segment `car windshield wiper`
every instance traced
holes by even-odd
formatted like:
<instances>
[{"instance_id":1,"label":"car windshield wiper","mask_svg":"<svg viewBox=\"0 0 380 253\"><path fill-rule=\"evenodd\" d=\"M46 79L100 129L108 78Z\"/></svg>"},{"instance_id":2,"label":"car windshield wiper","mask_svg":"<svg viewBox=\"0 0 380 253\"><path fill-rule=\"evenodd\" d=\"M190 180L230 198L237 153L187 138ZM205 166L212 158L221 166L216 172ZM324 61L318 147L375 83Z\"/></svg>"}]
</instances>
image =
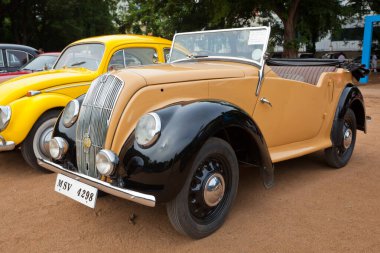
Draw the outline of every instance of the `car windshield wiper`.
<instances>
[{"instance_id":1,"label":"car windshield wiper","mask_svg":"<svg viewBox=\"0 0 380 253\"><path fill-rule=\"evenodd\" d=\"M71 66L77 66L82 65L86 63L86 61L80 61L82 62L77 62L70 65Z\"/></svg>"}]
</instances>

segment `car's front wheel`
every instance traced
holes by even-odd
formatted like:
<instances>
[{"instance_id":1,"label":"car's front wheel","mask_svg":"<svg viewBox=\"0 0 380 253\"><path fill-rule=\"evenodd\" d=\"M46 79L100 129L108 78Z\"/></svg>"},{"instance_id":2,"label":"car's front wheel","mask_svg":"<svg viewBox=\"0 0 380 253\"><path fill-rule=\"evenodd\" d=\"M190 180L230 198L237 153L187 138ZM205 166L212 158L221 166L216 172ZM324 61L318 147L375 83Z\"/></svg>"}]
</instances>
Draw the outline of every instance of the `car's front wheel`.
<instances>
[{"instance_id":1,"label":"car's front wheel","mask_svg":"<svg viewBox=\"0 0 380 253\"><path fill-rule=\"evenodd\" d=\"M37 121L22 144L21 147L21 152L25 160L31 167L40 171L48 173L49 171L39 166L37 162L37 158L50 159L49 148L49 142L51 138L55 123L59 115L60 111L56 110L50 110L42 115Z\"/></svg>"},{"instance_id":2,"label":"car's front wheel","mask_svg":"<svg viewBox=\"0 0 380 253\"><path fill-rule=\"evenodd\" d=\"M223 223L229 211L236 196L238 187L239 175L238 162L233 149L226 141L218 138L210 138L202 147L199 151L194 161L188 178L179 194L172 201L167 204L167 212L171 223L178 232L196 239L206 237L218 229Z\"/></svg>"},{"instance_id":3,"label":"car's front wheel","mask_svg":"<svg viewBox=\"0 0 380 253\"><path fill-rule=\"evenodd\" d=\"M356 140L356 129L357 129L355 113L350 109L348 109L344 117L343 125L338 128L341 128L336 131L340 134L341 140L338 144L331 148L325 149L325 157L327 162L331 167L338 168L344 167L347 164L351 157L353 152ZM338 127L337 125L333 127Z\"/></svg>"}]
</instances>

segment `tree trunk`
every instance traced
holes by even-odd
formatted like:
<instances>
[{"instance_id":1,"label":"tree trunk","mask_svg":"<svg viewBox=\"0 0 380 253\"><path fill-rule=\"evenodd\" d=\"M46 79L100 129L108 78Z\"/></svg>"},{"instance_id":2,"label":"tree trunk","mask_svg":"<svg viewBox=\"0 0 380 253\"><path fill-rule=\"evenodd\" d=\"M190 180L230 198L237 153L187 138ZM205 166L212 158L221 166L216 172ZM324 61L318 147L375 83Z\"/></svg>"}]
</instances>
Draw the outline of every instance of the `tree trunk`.
<instances>
[{"instance_id":1,"label":"tree trunk","mask_svg":"<svg viewBox=\"0 0 380 253\"><path fill-rule=\"evenodd\" d=\"M297 58L298 54L298 44L296 40L296 36L295 27L293 20L288 19L286 23L284 25L284 48L283 57L286 58Z\"/></svg>"},{"instance_id":2,"label":"tree trunk","mask_svg":"<svg viewBox=\"0 0 380 253\"><path fill-rule=\"evenodd\" d=\"M286 58L297 58L298 54L299 44L296 39L296 33L295 29L296 23L298 16L298 8L300 1L301 0L292 0L287 11L287 15L284 15L284 12L279 15L278 15L281 19L284 25L284 48L283 57Z\"/></svg>"}]
</instances>

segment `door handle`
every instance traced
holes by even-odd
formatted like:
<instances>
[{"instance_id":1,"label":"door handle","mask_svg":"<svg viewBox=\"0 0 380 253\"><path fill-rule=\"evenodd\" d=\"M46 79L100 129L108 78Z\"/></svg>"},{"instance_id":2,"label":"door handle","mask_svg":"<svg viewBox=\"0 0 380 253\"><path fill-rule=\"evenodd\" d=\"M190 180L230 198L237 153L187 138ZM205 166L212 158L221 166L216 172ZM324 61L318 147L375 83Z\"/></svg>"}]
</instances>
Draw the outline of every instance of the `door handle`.
<instances>
[{"instance_id":1,"label":"door handle","mask_svg":"<svg viewBox=\"0 0 380 253\"><path fill-rule=\"evenodd\" d=\"M270 101L263 97L263 98L260 99L260 102L263 104L268 104L271 108L272 106L272 105Z\"/></svg>"}]
</instances>

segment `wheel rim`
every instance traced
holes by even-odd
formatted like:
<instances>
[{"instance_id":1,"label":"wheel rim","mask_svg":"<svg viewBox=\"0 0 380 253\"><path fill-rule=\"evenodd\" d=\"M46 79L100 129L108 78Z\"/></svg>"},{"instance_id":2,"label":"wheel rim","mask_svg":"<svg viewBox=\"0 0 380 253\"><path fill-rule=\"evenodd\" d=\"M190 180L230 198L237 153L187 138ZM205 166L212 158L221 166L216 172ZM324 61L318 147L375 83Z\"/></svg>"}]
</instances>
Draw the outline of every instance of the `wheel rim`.
<instances>
[{"instance_id":1,"label":"wheel rim","mask_svg":"<svg viewBox=\"0 0 380 253\"><path fill-rule=\"evenodd\" d=\"M203 190L204 190L203 196L206 204L211 207L213 207L220 203L224 195L225 189L225 183L223 177L220 173L212 173L208 178L206 182Z\"/></svg>"},{"instance_id":2,"label":"wheel rim","mask_svg":"<svg viewBox=\"0 0 380 253\"><path fill-rule=\"evenodd\" d=\"M36 157L39 158L49 159L50 157L49 147L49 143L51 139L54 127L54 124L57 118L53 118L43 123L37 130L33 140L33 149Z\"/></svg>"},{"instance_id":3,"label":"wheel rim","mask_svg":"<svg viewBox=\"0 0 380 253\"><path fill-rule=\"evenodd\" d=\"M343 157L350 149L351 148L354 136L354 134L352 128L352 124L350 120L349 119L345 119L343 126L342 133L342 141L340 147L338 147L337 151L339 156Z\"/></svg>"},{"instance_id":4,"label":"wheel rim","mask_svg":"<svg viewBox=\"0 0 380 253\"><path fill-rule=\"evenodd\" d=\"M193 217L198 220L199 223L208 223L216 218L222 210L229 195L229 190L230 182L229 178L231 174L231 169L226 160L222 157L210 156L203 161L198 167L194 174L190 185L188 203L190 212Z\"/></svg>"},{"instance_id":5,"label":"wheel rim","mask_svg":"<svg viewBox=\"0 0 380 253\"><path fill-rule=\"evenodd\" d=\"M344 133L343 142L343 146L346 150L347 149L351 146L352 140L352 130L349 128L347 128Z\"/></svg>"}]
</instances>

